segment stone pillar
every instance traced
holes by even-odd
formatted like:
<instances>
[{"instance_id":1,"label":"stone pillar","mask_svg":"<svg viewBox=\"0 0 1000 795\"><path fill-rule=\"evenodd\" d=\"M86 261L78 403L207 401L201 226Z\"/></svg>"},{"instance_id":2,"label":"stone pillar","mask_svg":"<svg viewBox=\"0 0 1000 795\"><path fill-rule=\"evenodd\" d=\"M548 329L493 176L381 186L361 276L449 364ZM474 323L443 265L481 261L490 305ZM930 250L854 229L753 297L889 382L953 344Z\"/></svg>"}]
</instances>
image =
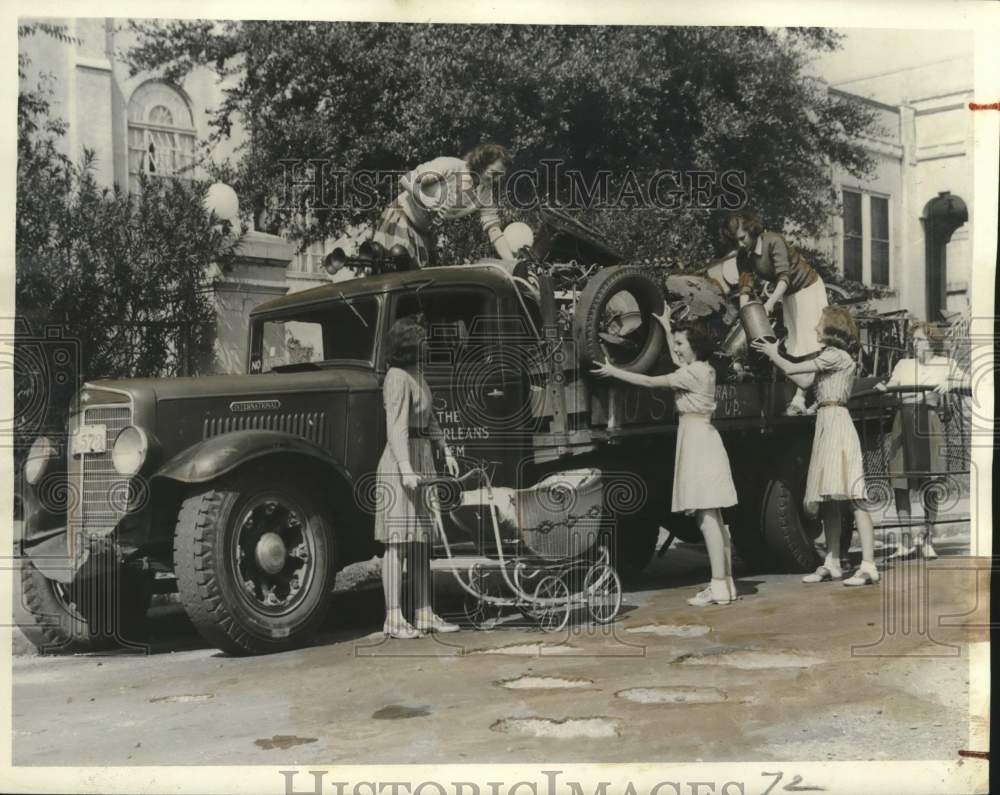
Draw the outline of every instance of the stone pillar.
<instances>
[{"instance_id":1,"label":"stone pillar","mask_svg":"<svg viewBox=\"0 0 1000 795\"><path fill-rule=\"evenodd\" d=\"M200 368L200 372L216 374L245 374L248 348L250 310L258 304L286 294L288 287L286 269L294 253L294 247L281 237L254 230L243 235L237 247L237 260L230 272L219 276L214 294L216 313L216 323L213 361Z\"/></svg>"}]
</instances>

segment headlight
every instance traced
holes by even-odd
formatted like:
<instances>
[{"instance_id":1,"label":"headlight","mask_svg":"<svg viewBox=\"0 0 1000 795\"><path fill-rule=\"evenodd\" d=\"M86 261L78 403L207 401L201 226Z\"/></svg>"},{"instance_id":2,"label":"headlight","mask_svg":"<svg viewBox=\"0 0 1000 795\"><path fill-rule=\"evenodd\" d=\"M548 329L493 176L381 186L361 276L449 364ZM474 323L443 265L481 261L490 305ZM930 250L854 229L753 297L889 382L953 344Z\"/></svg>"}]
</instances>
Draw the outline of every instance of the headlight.
<instances>
[{"instance_id":1,"label":"headlight","mask_svg":"<svg viewBox=\"0 0 1000 795\"><path fill-rule=\"evenodd\" d=\"M47 437L39 437L31 445L24 467L24 476L28 483L33 485L40 481L46 472L51 461L57 454L55 447Z\"/></svg>"},{"instance_id":2,"label":"headlight","mask_svg":"<svg viewBox=\"0 0 1000 795\"><path fill-rule=\"evenodd\" d=\"M130 476L137 474L143 466L149 451L149 440L145 432L137 426L127 426L118 435L114 443L112 451L112 462L116 471L123 475Z\"/></svg>"}]
</instances>

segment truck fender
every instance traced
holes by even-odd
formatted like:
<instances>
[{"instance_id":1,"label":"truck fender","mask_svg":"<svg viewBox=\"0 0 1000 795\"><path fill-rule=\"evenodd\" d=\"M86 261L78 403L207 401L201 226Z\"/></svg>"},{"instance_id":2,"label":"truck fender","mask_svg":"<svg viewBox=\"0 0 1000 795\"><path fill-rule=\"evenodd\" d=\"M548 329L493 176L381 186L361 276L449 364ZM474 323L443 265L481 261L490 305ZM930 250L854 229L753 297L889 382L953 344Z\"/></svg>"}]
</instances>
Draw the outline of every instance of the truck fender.
<instances>
[{"instance_id":1,"label":"truck fender","mask_svg":"<svg viewBox=\"0 0 1000 795\"><path fill-rule=\"evenodd\" d=\"M208 438L188 448L165 463L151 477L162 478L185 484L205 483L226 474L247 462L277 455L289 455L306 456L335 471L349 485L353 485L353 479L342 463L331 457L326 451L309 441L295 435L276 431L260 430L242 430L222 434Z\"/></svg>"}]
</instances>

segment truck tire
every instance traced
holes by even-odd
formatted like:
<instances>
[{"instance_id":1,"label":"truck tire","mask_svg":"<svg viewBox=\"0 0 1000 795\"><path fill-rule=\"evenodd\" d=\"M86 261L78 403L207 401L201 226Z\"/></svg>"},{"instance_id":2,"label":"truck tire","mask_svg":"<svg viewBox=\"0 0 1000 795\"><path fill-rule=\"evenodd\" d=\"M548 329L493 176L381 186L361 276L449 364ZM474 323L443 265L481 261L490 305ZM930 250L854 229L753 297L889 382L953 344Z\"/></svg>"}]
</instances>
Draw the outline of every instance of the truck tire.
<instances>
[{"instance_id":1,"label":"truck tire","mask_svg":"<svg viewBox=\"0 0 1000 795\"><path fill-rule=\"evenodd\" d=\"M119 645L135 645L145 637L144 618L151 599L151 590L134 576L119 568L120 582L94 577L84 582L67 585L48 578L36 568L29 558L23 557L19 567L21 597L15 604L15 620L25 637L42 653L74 653L104 650Z\"/></svg>"},{"instance_id":2,"label":"truck tire","mask_svg":"<svg viewBox=\"0 0 1000 795\"><path fill-rule=\"evenodd\" d=\"M622 516L617 519L613 535L608 544L612 564L623 582L628 583L634 582L650 562L655 551L660 529L659 522L640 516Z\"/></svg>"},{"instance_id":3,"label":"truck tire","mask_svg":"<svg viewBox=\"0 0 1000 795\"><path fill-rule=\"evenodd\" d=\"M336 571L336 551L333 530L324 514L322 502L312 495L324 492L292 474L266 470L241 471L192 491L181 503L174 536L174 563L180 599L193 624L205 640L225 652L240 655L277 652L307 643L325 618Z\"/></svg>"},{"instance_id":4,"label":"truck tire","mask_svg":"<svg viewBox=\"0 0 1000 795\"><path fill-rule=\"evenodd\" d=\"M812 572L821 561L814 545L819 532L819 522L806 514L803 505L805 468L788 467L772 476L766 485L762 503L761 517L762 533L771 560L778 571L793 572Z\"/></svg>"},{"instance_id":5,"label":"truck tire","mask_svg":"<svg viewBox=\"0 0 1000 795\"><path fill-rule=\"evenodd\" d=\"M659 323L649 315L654 312L661 315L665 305L660 286L652 276L638 268L624 266L601 269L588 283L575 310L573 334L582 362L586 365L604 361L606 357L614 364L628 371L640 373L648 371L658 360L665 342L665 335ZM599 334L608 331L608 305L615 295L631 295L641 316L641 325L621 337L629 347L620 351L616 345L607 345Z\"/></svg>"}]
</instances>

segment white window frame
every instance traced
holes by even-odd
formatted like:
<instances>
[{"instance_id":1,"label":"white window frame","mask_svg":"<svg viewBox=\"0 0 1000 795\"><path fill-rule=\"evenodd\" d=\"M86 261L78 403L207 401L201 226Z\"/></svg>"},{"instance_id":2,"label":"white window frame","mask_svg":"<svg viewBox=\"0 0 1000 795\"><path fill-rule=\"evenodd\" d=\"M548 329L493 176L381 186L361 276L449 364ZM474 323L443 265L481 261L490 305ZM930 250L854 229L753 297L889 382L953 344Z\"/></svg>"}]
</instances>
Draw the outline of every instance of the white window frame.
<instances>
[{"instance_id":1,"label":"white window frame","mask_svg":"<svg viewBox=\"0 0 1000 795\"><path fill-rule=\"evenodd\" d=\"M191 180L195 178L196 162L197 135L189 102L183 93L176 87L164 81L153 81L137 88L137 92L150 85L156 86L160 91L151 93L142 106L139 120L132 118L134 96L129 102L129 108L126 114L126 150L128 181L130 189L140 173L145 173L148 177ZM156 157L160 165L168 165L170 170L149 171L148 166L150 145L159 148L163 142L155 140L155 132L172 137L172 146L166 158ZM167 125L151 121L150 117L153 110L161 106L165 107L172 117L173 124ZM173 97L176 105L186 112L186 118L178 121L176 111L161 97L166 93ZM142 134L142 148L133 145L133 130ZM133 170L133 153L140 153L140 170ZM190 152L182 149L182 141L190 142ZM189 162L178 165L177 160L186 157Z\"/></svg>"},{"instance_id":2,"label":"white window frame","mask_svg":"<svg viewBox=\"0 0 1000 795\"><path fill-rule=\"evenodd\" d=\"M842 184L839 188L839 197L842 208L844 203L844 191L860 195L861 199L862 283L867 286L874 286L872 278L872 249L873 245L871 203L872 197L887 200L888 244L888 285L878 285L890 289L895 289L894 265L895 261L894 251L893 220L895 210L892 195L854 186ZM838 266L841 274L845 274L846 263L844 253L846 238L846 227L842 212L838 218L840 244L837 248Z\"/></svg>"}]
</instances>

